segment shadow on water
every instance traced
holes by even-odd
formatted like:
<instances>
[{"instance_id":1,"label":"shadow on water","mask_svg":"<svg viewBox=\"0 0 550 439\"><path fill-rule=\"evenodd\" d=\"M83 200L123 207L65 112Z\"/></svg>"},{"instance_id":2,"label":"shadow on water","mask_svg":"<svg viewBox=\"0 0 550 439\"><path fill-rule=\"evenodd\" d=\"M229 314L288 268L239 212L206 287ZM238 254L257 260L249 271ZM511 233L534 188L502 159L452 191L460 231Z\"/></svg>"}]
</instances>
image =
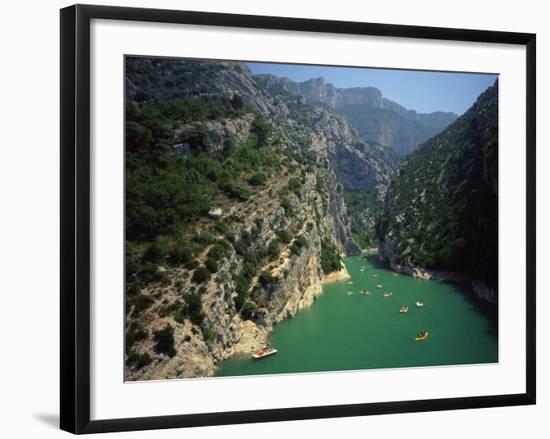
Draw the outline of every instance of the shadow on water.
<instances>
[{"instance_id":1,"label":"shadow on water","mask_svg":"<svg viewBox=\"0 0 550 439\"><path fill-rule=\"evenodd\" d=\"M380 261L378 255L375 253L369 253L371 254L361 255L361 258L366 261L373 265L376 269L383 269L393 271L390 266Z\"/></svg>"},{"instance_id":2,"label":"shadow on water","mask_svg":"<svg viewBox=\"0 0 550 439\"><path fill-rule=\"evenodd\" d=\"M470 305L474 308L476 312L484 316L487 320L489 324L489 334L497 339L498 335L498 303L492 303L486 300L478 298L473 291L472 286L470 281L465 279L462 281L440 281L453 286L457 294L462 294ZM362 259L373 265L377 269L381 269L393 271L389 265L381 261L376 253L370 253L361 256Z\"/></svg>"},{"instance_id":3,"label":"shadow on water","mask_svg":"<svg viewBox=\"0 0 550 439\"><path fill-rule=\"evenodd\" d=\"M448 284L457 287L457 293L463 294L469 305L486 318L489 324L489 334L497 339L498 336L498 303L493 303L477 297L472 288L471 282L464 281L460 282L456 282L444 281Z\"/></svg>"}]
</instances>

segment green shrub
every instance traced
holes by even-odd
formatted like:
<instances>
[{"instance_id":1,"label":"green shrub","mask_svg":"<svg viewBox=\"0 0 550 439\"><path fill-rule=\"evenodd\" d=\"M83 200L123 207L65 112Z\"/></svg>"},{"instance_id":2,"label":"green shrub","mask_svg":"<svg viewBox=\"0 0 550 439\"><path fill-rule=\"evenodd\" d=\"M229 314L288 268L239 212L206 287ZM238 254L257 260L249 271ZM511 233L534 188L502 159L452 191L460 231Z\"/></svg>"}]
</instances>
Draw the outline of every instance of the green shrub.
<instances>
[{"instance_id":1,"label":"green shrub","mask_svg":"<svg viewBox=\"0 0 550 439\"><path fill-rule=\"evenodd\" d=\"M169 305L164 306L159 309L158 313L160 317L175 316L181 310L183 305L181 301L180 300L176 300L176 301L172 303Z\"/></svg>"},{"instance_id":2,"label":"green shrub","mask_svg":"<svg viewBox=\"0 0 550 439\"><path fill-rule=\"evenodd\" d=\"M278 237L279 241L283 243L288 244L291 242L292 238L292 236L288 230L284 229L278 232Z\"/></svg>"},{"instance_id":3,"label":"green shrub","mask_svg":"<svg viewBox=\"0 0 550 439\"><path fill-rule=\"evenodd\" d=\"M150 245L144 253L142 260L145 262L157 263L162 261L164 259L164 255L165 249L163 249L161 243L156 241Z\"/></svg>"},{"instance_id":4,"label":"green shrub","mask_svg":"<svg viewBox=\"0 0 550 439\"><path fill-rule=\"evenodd\" d=\"M223 145L223 154L227 156L231 154L236 147L236 144L234 139L230 138L226 139L225 138Z\"/></svg>"},{"instance_id":5,"label":"green shrub","mask_svg":"<svg viewBox=\"0 0 550 439\"><path fill-rule=\"evenodd\" d=\"M126 333L126 351L129 352L131 348L136 342L141 341L146 339L148 334L146 330L145 330L140 326L134 322L128 329Z\"/></svg>"},{"instance_id":6,"label":"green shrub","mask_svg":"<svg viewBox=\"0 0 550 439\"><path fill-rule=\"evenodd\" d=\"M270 133L270 128L268 123L265 117L261 114L257 114L253 122L251 127L251 131L257 136L257 146L261 147L266 145L268 137Z\"/></svg>"},{"instance_id":7,"label":"green shrub","mask_svg":"<svg viewBox=\"0 0 550 439\"><path fill-rule=\"evenodd\" d=\"M227 248L227 243L222 240L223 241L218 241L209 249L207 257L212 260L216 261L220 260L223 256L225 252L226 246Z\"/></svg>"},{"instance_id":8,"label":"green shrub","mask_svg":"<svg viewBox=\"0 0 550 439\"><path fill-rule=\"evenodd\" d=\"M196 233L193 239L198 243L201 244L211 244L215 242L216 240L215 236L211 233L205 230L199 233Z\"/></svg>"},{"instance_id":9,"label":"green shrub","mask_svg":"<svg viewBox=\"0 0 550 439\"><path fill-rule=\"evenodd\" d=\"M205 127L197 127L191 132L183 139L181 139L183 143L188 143L191 147L192 151L197 152L204 152L209 150L210 146L210 141L209 137L208 132Z\"/></svg>"},{"instance_id":10,"label":"green shrub","mask_svg":"<svg viewBox=\"0 0 550 439\"><path fill-rule=\"evenodd\" d=\"M193 274L192 281L198 284L204 283L210 279L210 273L206 268L202 267L198 267L194 272Z\"/></svg>"},{"instance_id":11,"label":"green shrub","mask_svg":"<svg viewBox=\"0 0 550 439\"><path fill-rule=\"evenodd\" d=\"M335 271L339 271L341 268L341 257L335 245L331 243L328 239L323 239L321 242L321 265L324 273L328 274Z\"/></svg>"},{"instance_id":12,"label":"green shrub","mask_svg":"<svg viewBox=\"0 0 550 439\"><path fill-rule=\"evenodd\" d=\"M185 263L189 261L193 258L193 254L190 248L185 244L177 240L170 249L169 257L171 264L181 264Z\"/></svg>"},{"instance_id":13,"label":"green shrub","mask_svg":"<svg viewBox=\"0 0 550 439\"><path fill-rule=\"evenodd\" d=\"M203 337L206 342L213 342L216 338L216 334L212 329L207 327L203 325L202 327L201 325L201 330Z\"/></svg>"},{"instance_id":14,"label":"green shrub","mask_svg":"<svg viewBox=\"0 0 550 439\"><path fill-rule=\"evenodd\" d=\"M127 355L126 365L129 367L135 367L136 369L140 369L146 366L152 362L152 360L149 354L145 352L146 353L138 353L132 352Z\"/></svg>"},{"instance_id":15,"label":"green shrub","mask_svg":"<svg viewBox=\"0 0 550 439\"><path fill-rule=\"evenodd\" d=\"M173 329L171 325L167 325L162 329L154 332L154 338L155 344L154 348L155 352L165 354L171 357L176 355L175 345L174 347L175 342L173 334Z\"/></svg>"},{"instance_id":16,"label":"green shrub","mask_svg":"<svg viewBox=\"0 0 550 439\"><path fill-rule=\"evenodd\" d=\"M246 299L246 294L238 294L238 295L234 297L234 304L237 311L240 311L242 308Z\"/></svg>"},{"instance_id":17,"label":"green shrub","mask_svg":"<svg viewBox=\"0 0 550 439\"><path fill-rule=\"evenodd\" d=\"M235 279L235 290L237 295L234 299L234 303L237 311L240 311L248 295L248 291L250 284L250 280L255 272L255 267L246 269L244 266L240 274L237 275Z\"/></svg>"},{"instance_id":18,"label":"green shrub","mask_svg":"<svg viewBox=\"0 0 550 439\"><path fill-rule=\"evenodd\" d=\"M301 184L299 180L296 178L294 177L290 179L288 183L288 189L293 192L297 195L300 195Z\"/></svg>"},{"instance_id":19,"label":"green shrub","mask_svg":"<svg viewBox=\"0 0 550 439\"><path fill-rule=\"evenodd\" d=\"M265 287L267 288L271 286L275 281L275 279L272 274L268 271L263 270L260 274L259 278L258 279L260 284Z\"/></svg>"},{"instance_id":20,"label":"green shrub","mask_svg":"<svg viewBox=\"0 0 550 439\"><path fill-rule=\"evenodd\" d=\"M231 104L232 106L235 110L239 110L243 108L244 106L244 102L242 98L239 94L234 94L231 100Z\"/></svg>"},{"instance_id":21,"label":"green shrub","mask_svg":"<svg viewBox=\"0 0 550 439\"><path fill-rule=\"evenodd\" d=\"M259 172L254 174L248 179L248 183L253 186L260 186L264 184L267 180L267 176L263 173Z\"/></svg>"},{"instance_id":22,"label":"green shrub","mask_svg":"<svg viewBox=\"0 0 550 439\"><path fill-rule=\"evenodd\" d=\"M208 257L205 262L205 266L210 273L216 273L218 269L218 264L216 260L210 257Z\"/></svg>"},{"instance_id":23,"label":"green shrub","mask_svg":"<svg viewBox=\"0 0 550 439\"><path fill-rule=\"evenodd\" d=\"M276 260L280 253L279 249L279 245L277 241L275 240L271 240L267 248L267 255L270 261Z\"/></svg>"},{"instance_id":24,"label":"green shrub","mask_svg":"<svg viewBox=\"0 0 550 439\"><path fill-rule=\"evenodd\" d=\"M308 242L306 238L301 235L297 237L296 237L292 244L291 243L290 250L291 254L295 254L293 255L299 254L302 248L307 246Z\"/></svg>"},{"instance_id":25,"label":"green shrub","mask_svg":"<svg viewBox=\"0 0 550 439\"><path fill-rule=\"evenodd\" d=\"M143 284L146 284L154 282L160 282L166 277L165 273L159 271L158 265L148 262L146 262L142 267L138 274L138 277Z\"/></svg>"},{"instance_id":26,"label":"green shrub","mask_svg":"<svg viewBox=\"0 0 550 439\"><path fill-rule=\"evenodd\" d=\"M150 307L154 303L154 299L148 295L140 294L136 296L129 299L128 302L129 305L134 307L134 314L138 315Z\"/></svg>"},{"instance_id":27,"label":"green shrub","mask_svg":"<svg viewBox=\"0 0 550 439\"><path fill-rule=\"evenodd\" d=\"M229 232L229 228L227 224L222 220L219 220L214 223L213 228L215 231L223 235L224 235Z\"/></svg>"},{"instance_id":28,"label":"green shrub","mask_svg":"<svg viewBox=\"0 0 550 439\"><path fill-rule=\"evenodd\" d=\"M287 198L283 198L280 203L281 207L283 207L286 213L289 214L292 210L292 208L290 200Z\"/></svg>"},{"instance_id":29,"label":"green shrub","mask_svg":"<svg viewBox=\"0 0 550 439\"><path fill-rule=\"evenodd\" d=\"M189 315L191 322L196 325L200 325L205 316L202 310L202 299L200 293L191 293L185 297L187 307L187 311Z\"/></svg>"},{"instance_id":30,"label":"green shrub","mask_svg":"<svg viewBox=\"0 0 550 439\"><path fill-rule=\"evenodd\" d=\"M251 320L254 316L256 312L257 308L256 304L253 302L249 300L245 301L241 308L240 313L244 321L245 320Z\"/></svg>"},{"instance_id":31,"label":"green shrub","mask_svg":"<svg viewBox=\"0 0 550 439\"><path fill-rule=\"evenodd\" d=\"M138 294L140 290L140 287L137 281L133 280L131 280L131 281L127 283L126 290L127 295L130 296L134 296Z\"/></svg>"},{"instance_id":32,"label":"green shrub","mask_svg":"<svg viewBox=\"0 0 550 439\"><path fill-rule=\"evenodd\" d=\"M249 191L241 186L237 184L229 182L226 182L221 185L221 189L225 192L228 197L242 201L245 201L249 199L251 195Z\"/></svg>"},{"instance_id":33,"label":"green shrub","mask_svg":"<svg viewBox=\"0 0 550 439\"><path fill-rule=\"evenodd\" d=\"M184 267L188 270L195 270L198 266L198 262L196 259L192 259L190 260L184 264Z\"/></svg>"}]
</instances>

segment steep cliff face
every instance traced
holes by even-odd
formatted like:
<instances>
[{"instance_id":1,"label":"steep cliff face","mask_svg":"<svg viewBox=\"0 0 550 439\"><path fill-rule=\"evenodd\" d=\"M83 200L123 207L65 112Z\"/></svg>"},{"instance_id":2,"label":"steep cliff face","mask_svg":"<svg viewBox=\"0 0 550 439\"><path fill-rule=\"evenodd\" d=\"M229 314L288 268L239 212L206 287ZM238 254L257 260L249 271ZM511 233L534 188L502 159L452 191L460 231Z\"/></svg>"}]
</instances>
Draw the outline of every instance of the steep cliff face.
<instances>
[{"instance_id":1,"label":"steep cliff face","mask_svg":"<svg viewBox=\"0 0 550 439\"><path fill-rule=\"evenodd\" d=\"M418 145L442 130L452 122L457 116L453 113L442 113L420 114L413 111L399 112L388 108L394 108L394 105L387 105L382 108L374 108L361 104L344 106L338 109L350 122L357 130L360 136L365 140L391 146L402 157L414 150Z\"/></svg>"},{"instance_id":2,"label":"steep cliff face","mask_svg":"<svg viewBox=\"0 0 550 439\"><path fill-rule=\"evenodd\" d=\"M378 198L384 196L393 157L381 146L364 143L343 118L322 108L308 105L304 99L254 79L242 64L162 59L127 58L127 229L126 380L211 376L217 362L238 353L251 353L264 345L273 325L310 305L321 290L325 252L332 247L320 244L330 241L340 253L357 253L344 195L347 188L371 188Z\"/></svg>"},{"instance_id":3,"label":"steep cliff face","mask_svg":"<svg viewBox=\"0 0 550 439\"><path fill-rule=\"evenodd\" d=\"M375 143L393 148L397 153L403 156L411 152L420 144L444 129L457 118L456 114L448 112L418 113L384 97L379 89L371 87L337 88L320 78L299 82L278 78L271 75L256 75L260 80L266 82L276 82L282 88L290 93L304 97L309 104L320 105L344 115L357 132L362 140L371 143Z\"/></svg>"},{"instance_id":4,"label":"steep cliff face","mask_svg":"<svg viewBox=\"0 0 550 439\"><path fill-rule=\"evenodd\" d=\"M350 123L337 112L330 111L324 106L319 106L319 101L311 98L316 90L326 86L322 78L301 83L295 83L287 79L268 75L255 75L258 84L266 93L277 97L277 101L287 102L290 115L300 122L315 135L325 137L327 144L329 165L336 178L330 181L329 188L340 188L344 195L344 201L339 195L333 200L334 212L346 212L335 220L336 224L342 224L338 227L340 239L349 253L355 253L358 247L363 248L375 246L375 220L381 210L383 200L392 175L401 159L393 149L373 142L365 142ZM369 89L366 94L371 94L374 103L378 93ZM326 93L330 94L336 89L329 84ZM310 99L303 97L304 92ZM367 99L365 94L362 99Z\"/></svg>"},{"instance_id":5,"label":"steep cliff face","mask_svg":"<svg viewBox=\"0 0 550 439\"><path fill-rule=\"evenodd\" d=\"M228 234L236 245L229 246L218 266L217 272L200 286L203 318L198 324L187 318L178 318L178 308L186 307L187 291L194 291L198 286L184 266L165 267L169 284L154 283L142 289L141 294L155 298L155 303L139 317L142 327L147 323L153 334L169 324L174 330L175 356L155 353L154 339L148 337L133 348L140 352L148 352L153 360L149 365L139 368L126 368L126 378L131 380L209 376L213 374L217 362L239 353L251 353L263 347L274 324L292 316L299 310L310 305L321 292L321 282L324 275L321 269L321 237L336 236L336 227L328 211L328 194L322 198L317 191L315 175L311 174L306 177L302 190L290 198L290 203L282 207L279 199L269 194L285 188L285 179L263 191L222 217L237 216L231 227L237 232ZM246 288L246 304L252 305L248 315L239 310L235 302L244 269L254 257L258 260ZM273 242L278 243L278 254L274 257L257 257ZM288 231L292 239L288 243L278 241L282 230ZM209 244L197 259L202 264L211 248ZM216 240L224 239L223 235L214 235ZM293 212L291 217L287 212L290 208ZM302 246L295 244L304 241ZM130 315L129 322L134 321Z\"/></svg>"},{"instance_id":6,"label":"steep cliff face","mask_svg":"<svg viewBox=\"0 0 550 439\"><path fill-rule=\"evenodd\" d=\"M229 62L213 62L209 61L162 58L138 57L127 57L125 82L127 97L137 102L142 103L185 98L202 99L224 96L229 98L235 94L244 97L254 111L286 116L284 105L279 105L266 95L257 87L247 67L243 63Z\"/></svg>"},{"instance_id":7,"label":"steep cliff face","mask_svg":"<svg viewBox=\"0 0 550 439\"><path fill-rule=\"evenodd\" d=\"M471 108L445 130L422 145L403 162L387 193L384 210L378 229L380 256L397 269L421 276L431 276L430 270L417 269L451 270L469 273L474 279L473 288L486 298L496 300L497 291L498 205L497 201L498 177L498 83L482 94Z\"/></svg>"},{"instance_id":8,"label":"steep cliff face","mask_svg":"<svg viewBox=\"0 0 550 439\"><path fill-rule=\"evenodd\" d=\"M308 102L316 104L324 104L332 109L355 104L366 104L374 108L382 108L384 102L381 91L374 87L357 87L342 89L334 87L332 84L327 84L322 77L311 79L300 83L287 80L286 85L290 93L305 97Z\"/></svg>"}]
</instances>

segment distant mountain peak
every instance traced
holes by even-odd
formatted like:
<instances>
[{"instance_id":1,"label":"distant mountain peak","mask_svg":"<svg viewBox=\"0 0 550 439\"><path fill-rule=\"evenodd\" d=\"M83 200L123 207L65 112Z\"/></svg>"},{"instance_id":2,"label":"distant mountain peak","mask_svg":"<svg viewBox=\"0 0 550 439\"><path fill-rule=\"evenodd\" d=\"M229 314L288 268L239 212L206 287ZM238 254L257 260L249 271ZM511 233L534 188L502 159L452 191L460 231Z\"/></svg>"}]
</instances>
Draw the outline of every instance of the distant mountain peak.
<instances>
[{"instance_id":1,"label":"distant mountain peak","mask_svg":"<svg viewBox=\"0 0 550 439\"><path fill-rule=\"evenodd\" d=\"M455 113L438 111L431 113L419 113L414 110L410 110L398 103L384 97L380 89L373 87L361 87L339 88L328 82L322 77L314 78L299 82L271 75L262 74L252 76L261 83L268 83L272 87L279 88L289 93L303 97L308 104L321 106L345 116L364 141L376 143L393 148L397 153L403 156L414 150L418 145L444 129L458 117Z\"/></svg>"}]
</instances>

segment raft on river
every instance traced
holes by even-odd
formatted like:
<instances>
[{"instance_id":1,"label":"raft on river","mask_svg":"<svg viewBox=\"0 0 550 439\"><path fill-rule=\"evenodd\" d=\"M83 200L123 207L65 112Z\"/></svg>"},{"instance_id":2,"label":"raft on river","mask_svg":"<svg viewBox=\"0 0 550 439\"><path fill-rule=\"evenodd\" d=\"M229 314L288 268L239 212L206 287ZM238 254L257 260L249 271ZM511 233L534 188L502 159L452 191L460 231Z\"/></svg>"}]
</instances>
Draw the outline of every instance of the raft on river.
<instances>
[{"instance_id":1,"label":"raft on river","mask_svg":"<svg viewBox=\"0 0 550 439\"><path fill-rule=\"evenodd\" d=\"M260 359L277 353L278 352L277 349L271 347L267 347L253 354L252 357L255 359Z\"/></svg>"}]
</instances>

